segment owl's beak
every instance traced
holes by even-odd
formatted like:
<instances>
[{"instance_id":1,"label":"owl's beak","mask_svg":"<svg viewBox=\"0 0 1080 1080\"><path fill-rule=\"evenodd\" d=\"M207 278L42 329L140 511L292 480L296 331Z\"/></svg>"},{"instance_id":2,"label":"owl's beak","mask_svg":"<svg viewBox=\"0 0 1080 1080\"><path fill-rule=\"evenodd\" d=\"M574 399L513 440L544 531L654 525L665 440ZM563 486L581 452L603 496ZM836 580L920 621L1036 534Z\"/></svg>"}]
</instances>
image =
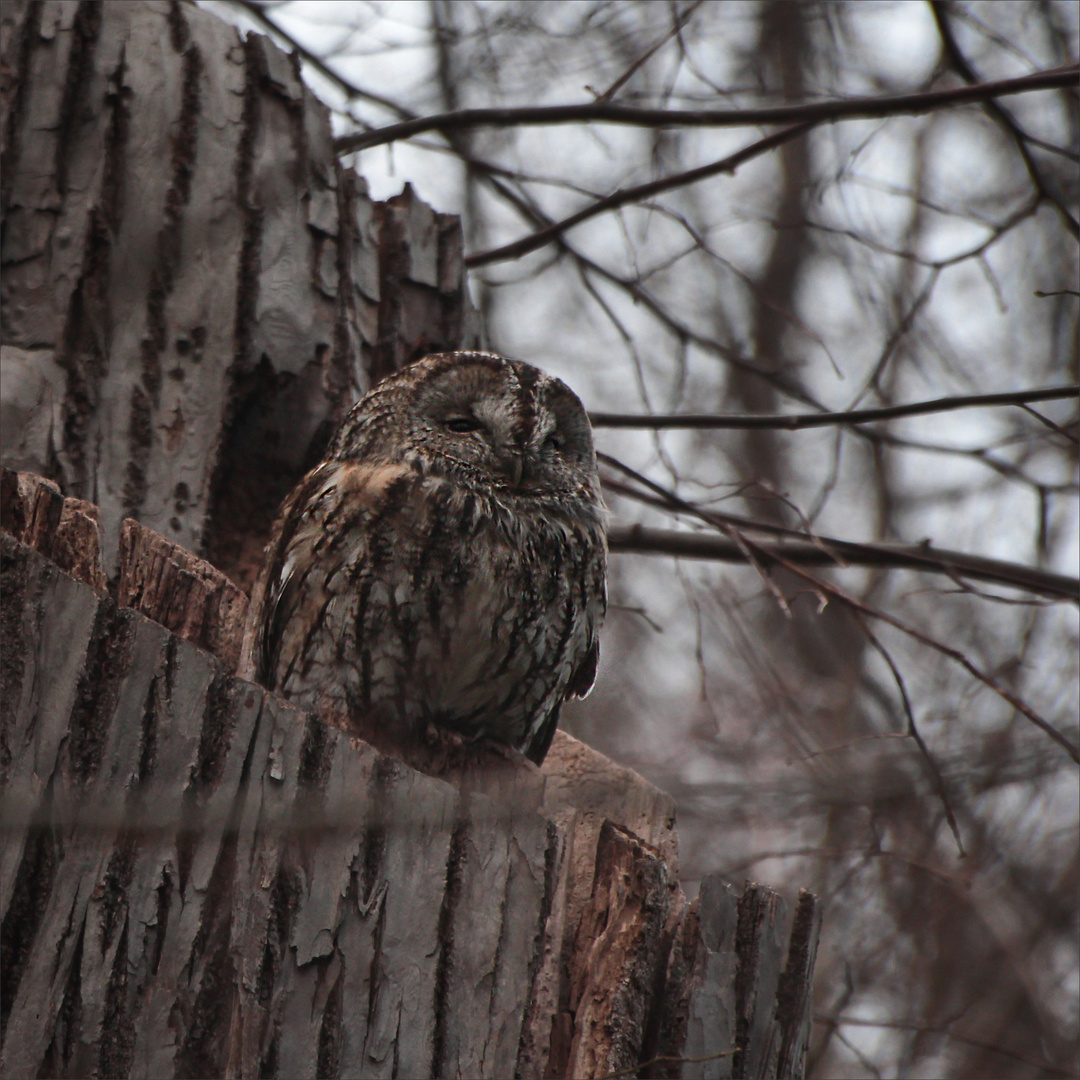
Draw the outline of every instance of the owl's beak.
<instances>
[{"instance_id":1,"label":"owl's beak","mask_svg":"<svg viewBox=\"0 0 1080 1080\"><path fill-rule=\"evenodd\" d=\"M511 487L516 489L520 486L525 469L525 459L522 453L513 448L506 447L499 453L498 458L504 474L507 478Z\"/></svg>"}]
</instances>

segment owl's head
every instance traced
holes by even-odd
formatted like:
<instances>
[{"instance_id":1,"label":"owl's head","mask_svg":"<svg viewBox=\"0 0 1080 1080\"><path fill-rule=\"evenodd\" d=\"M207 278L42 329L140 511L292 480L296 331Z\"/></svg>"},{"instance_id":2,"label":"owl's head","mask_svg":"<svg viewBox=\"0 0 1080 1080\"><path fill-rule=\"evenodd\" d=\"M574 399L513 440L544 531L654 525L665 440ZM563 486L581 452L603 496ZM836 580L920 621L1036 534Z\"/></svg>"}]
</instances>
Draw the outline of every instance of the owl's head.
<instances>
[{"instance_id":1,"label":"owl's head","mask_svg":"<svg viewBox=\"0 0 1080 1080\"><path fill-rule=\"evenodd\" d=\"M410 464L424 472L509 499L572 502L599 512L602 506L591 427L579 398L561 381L528 364L487 352L465 351L430 355L382 381L351 409L330 447L331 459Z\"/></svg>"}]
</instances>

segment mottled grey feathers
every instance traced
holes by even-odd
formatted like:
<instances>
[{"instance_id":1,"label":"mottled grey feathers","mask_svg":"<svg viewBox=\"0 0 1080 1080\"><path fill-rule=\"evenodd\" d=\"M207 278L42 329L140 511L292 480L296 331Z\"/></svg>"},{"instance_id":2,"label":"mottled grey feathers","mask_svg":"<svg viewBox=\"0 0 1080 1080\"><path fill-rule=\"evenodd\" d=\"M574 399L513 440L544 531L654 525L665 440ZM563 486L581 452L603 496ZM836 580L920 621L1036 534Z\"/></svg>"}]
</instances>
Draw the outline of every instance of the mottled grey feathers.
<instances>
[{"instance_id":1,"label":"mottled grey feathers","mask_svg":"<svg viewBox=\"0 0 1080 1080\"><path fill-rule=\"evenodd\" d=\"M248 674L305 707L333 711L360 732L404 745L423 738L430 725L471 739L486 738L514 747L539 763L548 749L563 699L588 693L596 674L599 631L605 608L604 513L588 419L578 399L563 383L526 364L487 352L434 354L383 381L351 410L332 442L326 460L305 477L282 507L253 599L244 659Z\"/></svg>"}]
</instances>

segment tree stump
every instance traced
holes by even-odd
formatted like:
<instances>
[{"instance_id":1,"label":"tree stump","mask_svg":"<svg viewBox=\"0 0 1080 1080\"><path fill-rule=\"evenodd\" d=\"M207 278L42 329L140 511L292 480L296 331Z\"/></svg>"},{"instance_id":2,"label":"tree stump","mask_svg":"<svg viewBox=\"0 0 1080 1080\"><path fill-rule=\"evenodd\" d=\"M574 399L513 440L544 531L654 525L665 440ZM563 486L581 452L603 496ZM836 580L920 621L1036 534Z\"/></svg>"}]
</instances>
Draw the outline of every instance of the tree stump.
<instances>
[{"instance_id":1,"label":"tree stump","mask_svg":"<svg viewBox=\"0 0 1080 1080\"><path fill-rule=\"evenodd\" d=\"M781 898L754 884L739 895L712 876L691 904L679 888L673 800L635 775L560 732L542 770L512 765L427 775L234 676L246 598L278 502L320 452L341 414L370 383L425 352L479 343L462 269L461 226L406 192L382 204L333 156L328 113L299 79L298 60L186 3L10 0L0 8L0 139L3 149L2 609L0 1073L5 1076L798 1076L804 1067L818 907L804 892L789 927Z\"/></svg>"},{"instance_id":2,"label":"tree stump","mask_svg":"<svg viewBox=\"0 0 1080 1080\"><path fill-rule=\"evenodd\" d=\"M672 802L644 780L561 733L542 774L488 787L427 776L231 674L243 611L223 574L129 519L117 594L138 599L139 611L102 592L96 529L86 530L78 556L55 560L65 521L86 513L45 479L3 471L3 843L0 859L4 973L2 1071L9 1076L608 1076L801 1076L809 1028L809 992L818 930L816 901L803 892L789 934L782 899L756 884L738 896L716 877L706 877L700 898L688 904L678 884Z\"/></svg>"}]
</instances>

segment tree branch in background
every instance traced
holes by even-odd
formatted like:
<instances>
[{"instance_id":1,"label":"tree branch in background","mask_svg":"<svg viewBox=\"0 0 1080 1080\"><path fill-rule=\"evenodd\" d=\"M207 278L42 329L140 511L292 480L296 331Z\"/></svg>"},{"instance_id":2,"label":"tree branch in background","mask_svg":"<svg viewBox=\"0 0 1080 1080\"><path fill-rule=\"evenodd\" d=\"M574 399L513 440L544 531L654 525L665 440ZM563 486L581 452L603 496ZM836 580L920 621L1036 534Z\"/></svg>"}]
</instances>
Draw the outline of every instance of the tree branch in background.
<instances>
[{"instance_id":1,"label":"tree branch in background","mask_svg":"<svg viewBox=\"0 0 1080 1080\"><path fill-rule=\"evenodd\" d=\"M721 173L733 173L741 165L811 130L813 123L805 122L782 129L724 158L710 164L620 191L598 200L575 214L504 246L467 256L464 261L467 268L475 268L497 262L518 258L545 245L566 230L592 217L627 204L643 200L664 191L694 183Z\"/></svg>"},{"instance_id":2,"label":"tree branch in background","mask_svg":"<svg viewBox=\"0 0 1080 1080\"><path fill-rule=\"evenodd\" d=\"M854 613L868 616L886 623L907 636L950 659L1019 712L1063 748L1074 762L1080 763L1080 749L1020 698L975 664L960 650L952 647L883 610L858 599L829 582L813 575L781 556L774 556L779 564L807 582L818 593L834 599L848 607Z\"/></svg>"},{"instance_id":3,"label":"tree branch in background","mask_svg":"<svg viewBox=\"0 0 1080 1080\"><path fill-rule=\"evenodd\" d=\"M784 376L782 372L764 366L714 338L697 331L671 314L661 302L635 279L620 276L576 249L564 237L558 236L555 241L575 262L583 273L589 272L624 292L636 304L648 311L664 329L677 338L682 345L691 343L715 355L728 364L753 378L764 381L792 400L825 410L808 391Z\"/></svg>"},{"instance_id":4,"label":"tree branch in background","mask_svg":"<svg viewBox=\"0 0 1080 1080\"><path fill-rule=\"evenodd\" d=\"M1012 116L997 102L989 99L985 101L986 111L999 122L1015 143L1033 184L1040 197L1053 205L1074 237L1080 237L1080 225L1064 204L1061 198L1050 190L1039 166L1032 156L1027 144L1029 138ZM941 0L930 0L930 5L948 62L961 78L970 85L979 85L979 78L960 48L951 27L948 5Z\"/></svg>"},{"instance_id":5,"label":"tree branch in background","mask_svg":"<svg viewBox=\"0 0 1080 1080\"><path fill-rule=\"evenodd\" d=\"M667 33L633 61L615 81L609 86L607 90L597 96L597 102L609 102L632 76L660 49L672 38L678 35L683 28L687 25L694 14L703 4L705 0L695 0L675 19L672 28Z\"/></svg>"},{"instance_id":6,"label":"tree branch in background","mask_svg":"<svg viewBox=\"0 0 1080 1080\"><path fill-rule=\"evenodd\" d=\"M922 570L949 575L955 580L961 575L1015 587L1054 599L1077 600L1080 595L1080 580L1038 568L935 548L928 544L898 545L841 540L741 516L700 507L685 500L607 454L598 453L598 459L628 476L648 490L644 492L609 478L603 478L605 487L629 498L666 511L687 513L731 536L731 547L719 537L693 533L654 529L639 525L609 528L609 545L612 550L637 551L725 561L747 561L744 544L748 532L778 537L781 542L772 548L758 540L753 541L761 560L788 558L789 546L794 561L809 565L871 565ZM738 539L728 530L736 530Z\"/></svg>"},{"instance_id":7,"label":"tree branch in background","mask_svg":"<svg viewBox=\"0 0 1080 1080\"><path fill-rule=\"evenodd\" d=\"M854 618L872 646L888 666L900 696L909 734L916 744L925 763L932 783L942 805L948 825L957 845L959 857L966 857L967 853L962 840L958 823L951 804L943 775L916 723L914 711L904 678L897 664L885 646L869 627L864 619L858 612L852 611Z\"/></svg>"},{"instance_id":8,"label":"tree branch in background","mask_svg":"<svg viewBox=\"0 0 1080 1080\"><path fill-rule=\"evenodd\" d=\"M665 499L671 508L685 511L718 528L730 538L742 558L754 565L786 613L787 604L763 566L771 560L807 582L823 601L832 598L843 604L855 615L865 615L884 622L909 637L947 657L1018 711L1064 749L1074 761L1080 762L1080 750L1031 707L975 664L962 652L934 638L900 619L853 596L826 580L814 576L781 553L781 545L764 543L745 534L743 528L798 536L794 530L772 527L704 509L690 504L608 455L600 454L599 459L619 469ZM852 542L832 542L820 536L808 535L816 549L824 554L830 545L839 549ZM1057 575L1051 576L1068 582L1069 592L1065 598L1080 600L1080 583ZM944 561L934 560L943 572L956 575ZM884 545L855 545L859 548L889 550ZM831 556L831 563L843 565L843 561ZM640 498L644 497L630 490L626 494ZM1021 571L1035 569L1020 567ZM1038 575L1046 572L1035 570Z\"/></svg>"},{"instance_id":9,"label":"tree branch in background","mask_svg":"<svg viewBox=\"0 0 1080 1080\"><path fill-rule=\"evenodd\" d=\"M841 424L858 424L910 416L945 412L963 408L1014 405L1021 406L1029 402L1064 399L1080 396L1080 383L982 395L952 396L902 405L828 413L752 415L668 414L626 414L589 412L592 427L609 428L659 429L671 428L686 429L770 429L793 430Z\"/></svg>"},{"instance_id":10,"label":"tree branch in background","mask_svg":"<svg viewBox=\"0 0 1080 1080\"><path fill-rule=\"evenodd\" d=\"M760 571L771 561L806 581L820 596L834 599L848 607L853 613L881 620L906 635L952 660L1023 715L1064 749L1074 761L1080 762L1080 750L1033 709L967 658L961 651L943 643L892 615L852 596L831 583L809 573L798 564L816 560L805 548L799 553L809 557L794 559L788 557L786 543L765 543L749 537L731 525L720 523L719 527L731 536L724 557L732 560L749 561ZM617 530L609 530L609 545L612 551L635 549L628 545L656 530L648 530L640 526L631 526L627 534L621 536ZM673 532L663 537L670 546L665 553L702 556L702 548L692 552L693 545L682 543L682 538L714 541L718 539ZM1059 575L1050 575L1046 583L1052 588L1067 582L1069 590L1061 598L1080 599L1080 583ZM976 577L977 569L950 568L944 560L932 560L931 565L918 567L944 573L967 573ZM812 547L821 564L844 564L830 556L815 543ZM1029 573L1045 574L1032 568L1016 567L1022 577ZM830 546L830 541L817 537L817 541L824 547ZM870 550L878 545L856 545ZM766 578L766 583L774 590L776 585ZM749 556L746 548L753 550ZM674 549L682 544L682 550Z\"/></svg>"},{"instance_id":11,"label":"tree branch in background","mask_svg":"<svg viewBox=\"0 0 1080 1080\"><path fill-rule=\"evenodd\" d=\"M334 143L337 153L344 154L390 143L428 131L445 131L482 126L496 127L550 125L588 122L611 123L653 128L678 126L731 127L770 124L816 123L839 119L910 115L1019 93L1072 86L1080 80L1080 65L1071 64L1016 78L951 89L897 95L875 96L750 109L664 109L632 107L603 102L556 106L502 107L468 109L409 120L372 131L338 137Z\"/></svg>"},{"instance_id":12,"label":"tree branch in background","mask_svg":"<svg viewBox=\"0 0 1080 1080\"><path fill-rule=\"evenodd\" d=\"M767 566L781 559L802 565L841 567L852 565L915 570L954 578L965 577L1023 590L1050 599L1080 602L1080 580L1034 567L923 545L868 544L823 537L808 539L755 540L756 559ZM609 549L614 552L633 552L742 563L747 561L743 549L732 540L714 535L635 525L612 525L608 531Z\"/></svg>"},{"instance_id":13,"label":"tree branch in background","mask_svg":"<svg viewBox=\"0 0 1080 1080\"><path fill-rule=\"evenodd\" d=\"M909 1021L874 1020L840 1015L814 1015L815 1023L910 1031L937 1035L978 1048L1033 1066L1041 1073L1057 1077L1070 1078L1071 1073L1038 1057L1019 1052L1001 1045L978 1039L956 1031L951 1024L935 1025Z\"/></svg>"}]
</instances>

